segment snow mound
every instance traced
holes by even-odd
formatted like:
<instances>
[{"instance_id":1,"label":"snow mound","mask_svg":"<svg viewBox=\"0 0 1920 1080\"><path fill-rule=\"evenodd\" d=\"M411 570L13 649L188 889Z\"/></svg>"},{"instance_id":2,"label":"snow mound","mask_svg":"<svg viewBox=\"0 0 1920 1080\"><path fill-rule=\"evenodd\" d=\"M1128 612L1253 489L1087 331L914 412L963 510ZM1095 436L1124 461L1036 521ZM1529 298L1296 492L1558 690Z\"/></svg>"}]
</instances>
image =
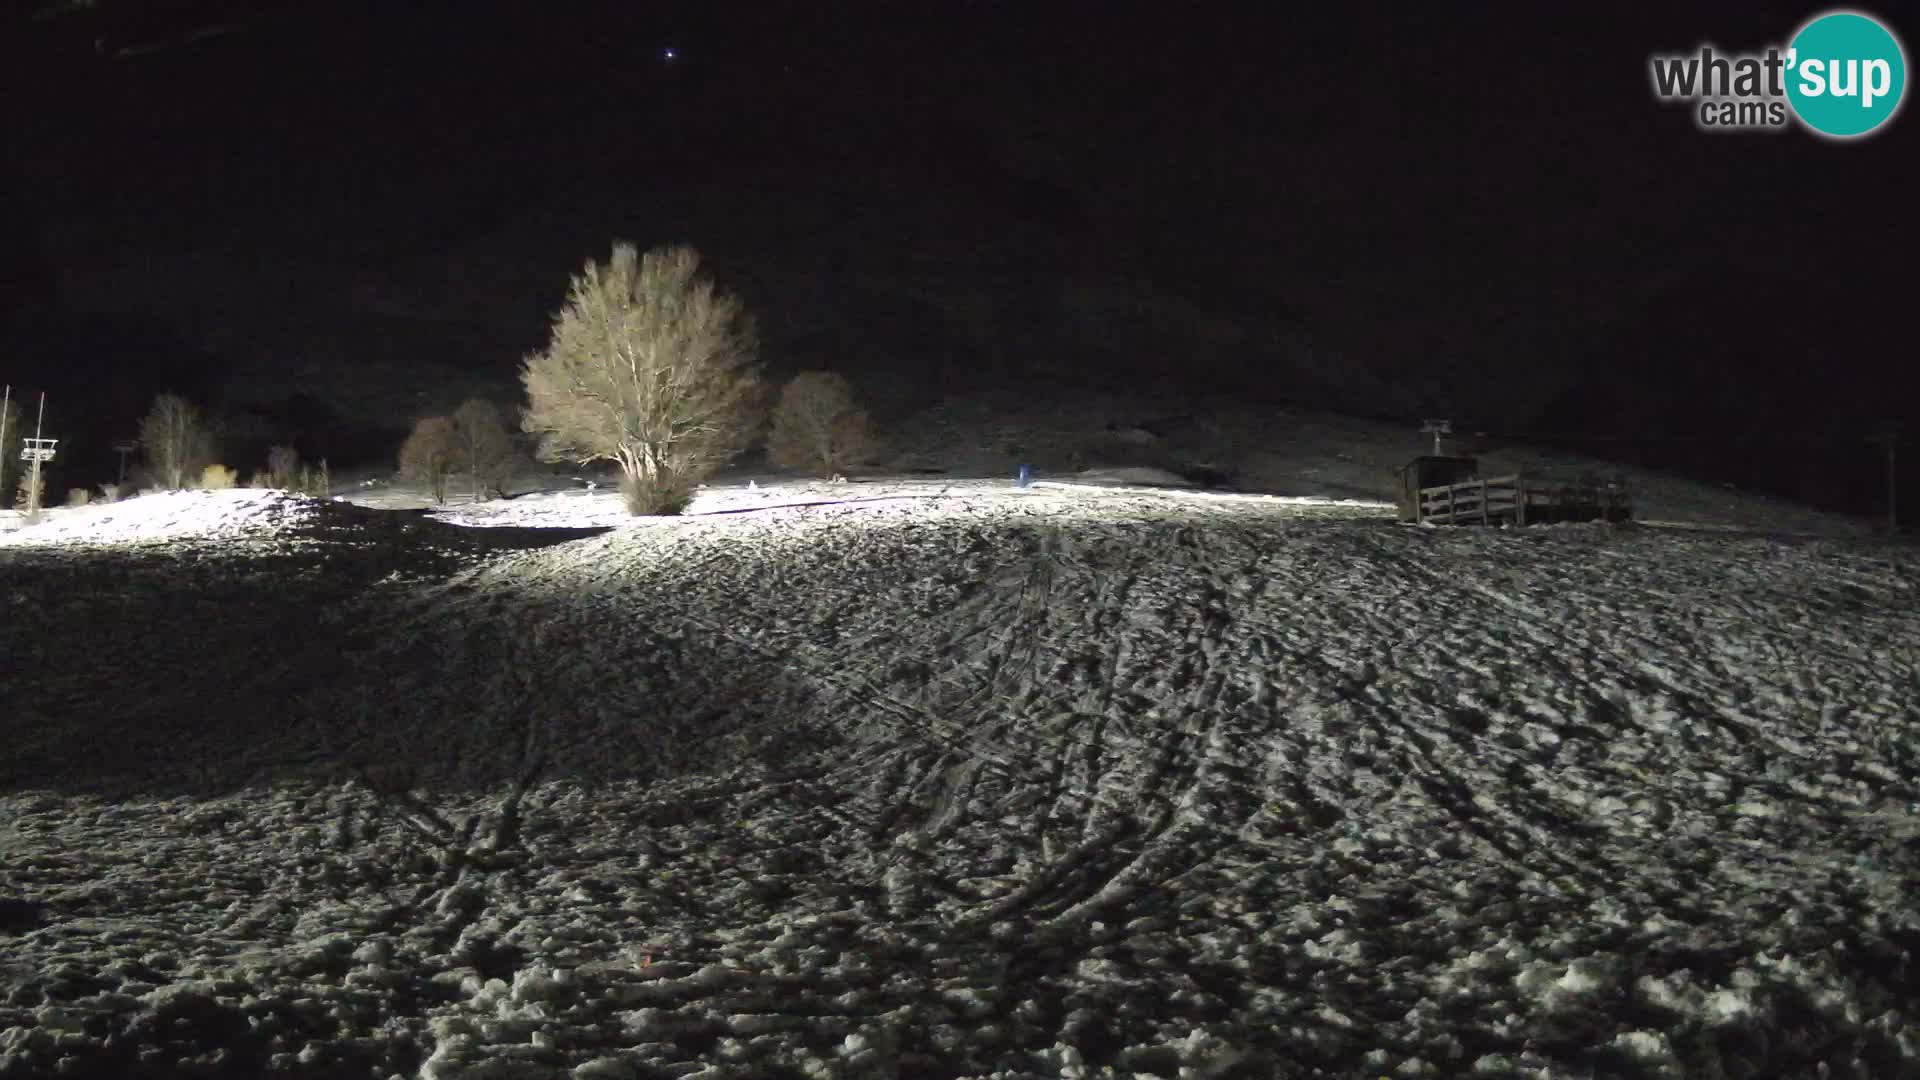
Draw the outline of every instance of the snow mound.
<instances>
[{"instance_id":1,"label":"snow mound","mask_svg":"<svg viewBox=\"0 0 1920 1080\"><path fill-rule=\"evenodd\" d=\"M42 522L0 534L0 545L81 544L114 544L156 542L198 536L218 536L304 524L314 520L321 504L315 500L275 490L235 489L216 491L184 491L144 495L112 503L48 510Z\"/></svg>"}]
</instances>

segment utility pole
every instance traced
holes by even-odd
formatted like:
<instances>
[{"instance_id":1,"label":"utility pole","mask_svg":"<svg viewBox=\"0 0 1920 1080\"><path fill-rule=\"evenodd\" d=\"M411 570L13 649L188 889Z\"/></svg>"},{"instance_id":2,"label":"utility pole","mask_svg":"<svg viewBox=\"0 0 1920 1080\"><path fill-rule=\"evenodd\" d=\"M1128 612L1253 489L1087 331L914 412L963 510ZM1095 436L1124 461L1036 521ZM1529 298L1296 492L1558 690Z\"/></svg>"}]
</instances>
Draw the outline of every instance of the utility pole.
<instances>
[{"instance_id":1,"label":"utility pole","mask_svg":"<svg viewBox=\"0 0 1920 1080\"><path fill-rule=\"evenodd\" d=\"M36 435L33 441L33 456L32 477L29 495L28 519L36 517L39 507L42 480L41 464L46 456L50 456L51 448L46 446L41 437L44 418L45 391L41 394L36 426Z\"/></svg>"},{"instance_id":2,"label":"utility pole","mask_svg":"<svg viewBox=\"0 0 1920 1080\"><path fill-rule=\"evenodd\" d=\"M6 471L4 466L5 440L7 417L10 407L10 384L6 384L3 394L0 394L0 481L4 480Z\"/></svg>"}]
</instances>

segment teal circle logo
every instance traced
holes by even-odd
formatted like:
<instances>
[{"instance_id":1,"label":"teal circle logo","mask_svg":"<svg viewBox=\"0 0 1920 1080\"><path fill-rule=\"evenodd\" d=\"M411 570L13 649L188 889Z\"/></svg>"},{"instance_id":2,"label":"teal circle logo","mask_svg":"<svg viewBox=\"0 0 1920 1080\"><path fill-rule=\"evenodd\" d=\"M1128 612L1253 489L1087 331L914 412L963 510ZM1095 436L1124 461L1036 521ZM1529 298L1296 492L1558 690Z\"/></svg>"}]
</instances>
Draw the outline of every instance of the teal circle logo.
<instances>
[{"instance_id":1,"label":"teal circle logo","mask_svg":"<svg viewBox=\"0 0 1920 1080\"><path fill-rule=\"evenodd\" d=\"M1837 138L1862 136L1881 126L1899 110L1905 85L1905 56L1898 41L1887 27L1872 17L1853 12L1833 12L1817 17L1802 27L1789 46L1786 90L1789 103L1800 120L1815 132Z\"/></svg>"}]
</instances>

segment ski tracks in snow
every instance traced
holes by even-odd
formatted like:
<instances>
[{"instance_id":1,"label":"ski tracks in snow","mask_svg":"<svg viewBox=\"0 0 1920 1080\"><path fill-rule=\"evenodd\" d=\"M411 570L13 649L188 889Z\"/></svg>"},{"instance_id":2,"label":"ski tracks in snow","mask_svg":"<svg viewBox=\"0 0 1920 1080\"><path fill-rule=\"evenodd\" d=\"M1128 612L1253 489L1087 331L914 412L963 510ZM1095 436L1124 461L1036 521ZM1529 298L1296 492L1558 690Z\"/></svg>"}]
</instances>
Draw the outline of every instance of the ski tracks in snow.
<instances>
[{"instance_id":1,"label":"ski tracks in snow","mask_svg":"<svg viewBox=\"0 0 1920 1080\"><path fill-rule=\"evenodd\" d=\"M345 601L338 661L300 660L333 680L292 714L354 782L278 789L189 808L196 828L162 827L180 807L129 804L70 828L58 793L13 799L12 880L80 911L120 903L174 944L213 925L251 959L206 952L193 971L250 973L270 1014L315 996L359 1003L325 1031L382 1048L373 1059L441 1078L514 1068L855 1076L896 1067L932 1075L1274 1075L1582 1069L1641 1076L1729 1067L1735 1061L1911 1063L1914 986L1897 955L1920 944L1903 891L1914 877L1913 644L1920 636L1907 587L1854 547L1640 529L1425 530L1344 512L1122 495L1042 495L837 506L636 525L556 543L472 543ZM140 904L129 866L42 853L156 829L171 867L162 903ZM38 960L92 955L92 932L46 928L24 946ZM231 865L211 924L181 885L211 858ZM117 701L178 675L135 669ZM1777 1021L1797 1032L1755 1050L1753 1032ZM299 1071L262 1036L259 1061ZM411 1017L376 1029L380 1008Z\"/></svg>"}]
</instances>

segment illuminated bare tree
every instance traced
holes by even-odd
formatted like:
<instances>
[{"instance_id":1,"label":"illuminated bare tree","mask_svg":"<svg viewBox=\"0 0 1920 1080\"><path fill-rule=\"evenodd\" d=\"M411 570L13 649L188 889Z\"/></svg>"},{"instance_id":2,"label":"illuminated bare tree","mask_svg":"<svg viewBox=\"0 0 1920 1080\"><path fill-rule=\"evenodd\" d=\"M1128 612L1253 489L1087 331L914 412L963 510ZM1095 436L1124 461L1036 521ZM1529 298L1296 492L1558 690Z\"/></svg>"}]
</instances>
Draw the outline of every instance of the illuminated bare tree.
<instances>
[{"instance_id":1,"label":"illuminated bare tree","mask_svg":"<svg viewBox=\"0 0 1920 1080\"><path fill-rule=\"evenodd\" d=\"M472 398L462 404L451 417L458 465L465 468L470 474L474 502L482 501L489 491L503 492L512 466L514 447L498 407L490 401Z\"/></svg>"},{"instance_id":2,"label":"illuminated bare tree","mask_svg":"<svg viewBox=\"0 0 1920 1080\"><path fill-rule=\"evenodd\" d=\"M866 411L857 403L848 380L833 372L802 372L787 383L773 412L767 446L770 460L783 468L816 469L831 474L868 461L878 448Z\"/></svg>"},{"instance_id":3,"label":"illuminated bare tree","mask_svg":"<svg viewBox=\"0 0 1920 1080\"><path fill-rule=\"evenodd\" d=\"M761 408L760 381L754 359L757 339L750 319L737 297L718 291L699 271L698 253L687 247L658 248L641 255L632 244L618 243L606 264L591 262L572 280L568 301L556 316L549 346L526 359L521 372L529 403L521 426L539 437L542 460L584 463L609 459L621 467L628 510L634 514L679 512L697 483L738 453L752 437Z\"/></svg>"},{"instance_id":4,"label":"illuminated bare tree","mask_svg":"<svg viewBox=\"0 0 1920 1080\"><path fill-rule=\"evenodd\" d=\"M171 490L181 490L198 481L202 470L212 459L212 439L197 409L182 396L163 392L156 397L148 413L141 422L139 439L150 482Z\"/></svg>"},{"instance_id":5,"label":"illuminated bare tree","mask_svg":"<svg viewBox=\"0 0 1920 1080\"><path fill-rule=\"evenodd\" d=\"M402 446L399 454L398 469L404 479L426 484L436 503L445 503L448 475L454 466L457 454L457 444L452 421L442 415L419 420Z\"/></svg>"}]
</instances>

